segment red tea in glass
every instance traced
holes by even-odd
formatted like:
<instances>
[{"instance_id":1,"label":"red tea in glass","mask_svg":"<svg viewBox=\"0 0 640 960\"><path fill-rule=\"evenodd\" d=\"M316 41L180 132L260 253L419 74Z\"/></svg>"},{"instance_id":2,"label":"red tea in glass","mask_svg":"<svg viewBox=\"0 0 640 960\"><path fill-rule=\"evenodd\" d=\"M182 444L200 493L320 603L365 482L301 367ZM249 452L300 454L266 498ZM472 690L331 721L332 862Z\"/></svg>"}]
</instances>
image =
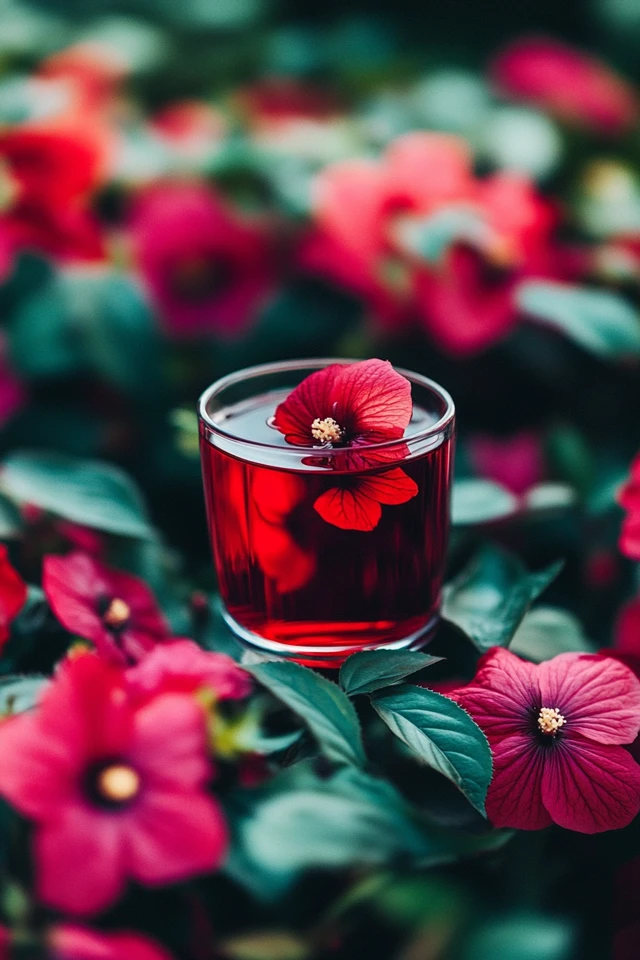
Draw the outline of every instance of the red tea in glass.
<instances>
[{"instance_id":1,"label":"red tea in glass","mask_svg":"<svg viewBox=\"0 0 640 960\"><path fill-rule=\"evenodd\" d=\"M417 374L399 371L410 382L414 410L402 440L359 449L357 458L338 448L292 446L273 426L274 411L299 383L314 371L340 361L287 361L255 367L224 377L205 392L200 402L201 456L208 523L225 619L237 636L258 649L316 666L337 666L350 654L363 649L410 647L423 641L437 621L448 537L454 408L450 397L440 386ZM326 504L346 500L358 523L360 504L373 514L372 529L343 529L340 517L321 515L316 506L324 493ZM399 480L411 497L400 503L390 483ZM379 503L371 504L371 490Z\"/></svg>"}]
</instances>

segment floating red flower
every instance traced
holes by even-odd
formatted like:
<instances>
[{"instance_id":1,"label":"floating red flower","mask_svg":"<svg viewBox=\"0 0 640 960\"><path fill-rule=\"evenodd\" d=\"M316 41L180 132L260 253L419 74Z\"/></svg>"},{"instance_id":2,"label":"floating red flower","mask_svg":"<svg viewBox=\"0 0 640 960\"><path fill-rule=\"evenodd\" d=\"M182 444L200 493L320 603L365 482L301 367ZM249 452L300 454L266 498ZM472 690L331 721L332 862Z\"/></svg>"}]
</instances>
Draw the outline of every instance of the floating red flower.
<instances>
[{"instance_id":1,"label":"floating red flower","mask_svg":"<svg viewBox=\"0 0 640 960\"><path fill-rule=\"evenodd\" d=\"M226 852L227 829L218 803L205 790L212 771L208 760L204 711L190 695L164 694L147 703L135 704L129 695L124 673L93 654L85 653L64 662L34 711L16 716L0 726L0 792L16 809L35 823L34 850L37 895L44 903L68 913L86 915L105 909L121 895L128 880L152 886L170 884L218 867Z\"/></svg>"},{"instance_id":2,"label":"floating red flower","mask_svg":"<svg viewBox=\"0 0 640 960\"><path fill-rule=\"evenodd\" d=\"M138 664L127 671L127 681L134 696L141 699L148 699L160 693L194 693L203 688L212 692L217 700L245 698L251 691L251 676L225 654L203 650L191 639L176 639L157 646Z\"/></svg>"},{"instance_id":3,"label":"floating red flower","mask_svg":"<svg viewBox=\"0 0 640 960\"><path fill-rule=\"evenodd\" d=\"M331 486L316 499L314 507L324 520L343 529L367 531L374 529L381 517L381 504L394 505L405 503L419 492L415 483L400 467L378 473L359 473L362 469L402 457L405 449L369 450L366 446L401 439L412 417L411 384L393 369L389 362L373 359L350 364L332 364L306 377L276 409L274 424L291 444L322 449L345 448L345 453L330 460L328 465L337 471Z\"/></svg>"},{"instance_id":4,"label":"floating red flower","mask_svg":"<svg viewBox=\"0 0 640 960\"><path fill-rule=\"evenodd\" d=\"M627 511L627 515L623 522L619 541L620 551L632 559L640 561L640 453L631 464L629 479L620 492L618 498L619 504Z\"/></svg>"},{"instance_id":5,"label":"floating red flower","mask_svg":"<svg viewBox=\"0 0 640 960\"><path fill-rule=\"evenodd\" d=\"M553 39L541 37L530 37L516 40L500 53L492 63L491 74L498 88L506 94L532 102L566 120L583 125L603 134L620 134L635 122L638 116L637 100L633 88L607 66L591 56Z\"/></svg>"},{"instance_id":6,"label":"floating red flower","mask_svg":"<svg viewBox=\"0 0 640 960\"><path fill-rule=\"evenodd\" d=\"M582 833L595 833L627 826L640 811L640 767L622 745L632 743L640 729L640 683L626 665L604 656L573 653L563 654L536 666L499 647L484 655L473 683L451 695L467 710L488 736L494 759L494 776L487 795L487 814L495 826L529 830L540 829L553 823Z\"/></svg>"},{"instance_id":7,"label":"floating red flower","mask_svg":"<svg viewBox=\"0 0 640 960\"><path fill-rule=\"evenodd\" d=\"M169 333L179 337L194 337L214 334L234 334L254 318L273 287L270 247L264 230L241 219L214 191L203 184L173 182L156 185L141 195L134 207L131 223L131 235L137 260L150 295Z\"/></svg>"},{"instance_id":8,"label":"floating red flower","mask_svg":"<svg viewBox=\"0 0 640 960\"><path fill-rule=\"evenodd\" d=\"M4 545L0 545L0 651L9 637L10 631L10 625L22 608L27 598L27 586L19 574L14 568L9 561L7 549Z\"/></svg>"},{"instance_id":9,"label":"floating red flower","mask_svg":"<svg viewBox=\"0 0 640 960\"><path fill-rule=\"evenodd\" d=\"M51 928L47 938L47 957L51 960L171 960L170 954L157 943L137 933L105 931L97 931L83 926L66 924Z\"/></svg>"},{"instance_id":10,"label":"floating red flower","mask_svg":"<svg viewBox=\"0 0 640 960\"><path fill-rule=\"evenodd\" d=\"M65 556L46 556L43 567L43 586L52 611L68 631L93 642L101 655L117 664L128 665L136 663L159 642L169 639L170 631L150 589L141 579L107 566L95 557L78 550Z\"/></svg>"},{"instance_id":11,"label":"floating red flower","mask_svg":"<svg viewBox=\"0 0 640 960\"><path fill-rule=\"evenodd\" d=\"M316 183L316 218L321 232L302 246L301 267L319 272L363 295L383 319L394 324L411 309L416 310L429 333L442 348L455 355L471 354L502 338L514 327L518 314L514 297L516 286L524 277L562 277L569 269L569 260L551 245L556 213L524 176L502 172L481 180L474 177L472 155L464 140L444 134L414 133L401 136L389 146L381 161L344 161L325 168ZM422 251L419 237L435 216L442 219L437 229L447 238L437 256Z\"/></svg>"}]
</instances>

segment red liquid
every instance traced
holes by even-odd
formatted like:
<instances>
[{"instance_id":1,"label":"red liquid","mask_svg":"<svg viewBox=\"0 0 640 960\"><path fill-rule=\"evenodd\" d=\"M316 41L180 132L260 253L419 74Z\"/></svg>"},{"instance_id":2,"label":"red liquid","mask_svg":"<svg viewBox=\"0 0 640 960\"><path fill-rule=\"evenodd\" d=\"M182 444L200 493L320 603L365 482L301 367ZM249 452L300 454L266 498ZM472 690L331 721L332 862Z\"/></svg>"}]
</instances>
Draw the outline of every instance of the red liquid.
<instances>
[{"instance_id":1,"label":"red liquid","mask_svg":"<svg viewBox=\"0 0 640 960\"><path fill-rule=\"evenodd\" d=\"M403 640L426 629L437 613L443 579L449 520L449 496L452 444L448 438L426 452L352 474L302 464L296 459L284 469L243 460L216 447L202 435L201 449L206 507L221 597L230 616L244 629L261 638L290 648L296 660L323 666L338 665L350 652ZM324 520L313 506L318 497L329 489L354 483L399 467L417 484L417 494L403 504L382 504L379 522L371 531L344 530ZM235 436L290 447L278 433L265 425L279 400L272 395L223 413L226 430L232 418ZM423 411L414 410L418 430L432 422ZM319 648L312 654L294 653L299 646ZM271 460L278 463L278 450L273 450Z\"/></svg>"}]
</instances>

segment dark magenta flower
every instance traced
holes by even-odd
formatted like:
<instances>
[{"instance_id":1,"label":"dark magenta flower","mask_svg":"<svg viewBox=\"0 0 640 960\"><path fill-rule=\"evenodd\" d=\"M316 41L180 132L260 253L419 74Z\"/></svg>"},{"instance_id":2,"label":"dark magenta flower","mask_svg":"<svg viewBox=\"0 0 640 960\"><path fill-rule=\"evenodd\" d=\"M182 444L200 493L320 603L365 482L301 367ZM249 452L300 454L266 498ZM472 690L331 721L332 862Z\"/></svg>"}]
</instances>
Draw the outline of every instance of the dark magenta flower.
<instances>
[{"instance_id":1,"label":"dark magenta flower","mask_svg":"<svg viewBox=\"0 0 640 960\"><path fill-rule=\"evenodd\" d=\"M0 725L0 794L35 825L33 841L36 892L41 902L70 914L86 915L101 911L118 899L130 879L149 887L170 884L218 867L226 854L227 832L222 810L205 789L212 772L208 758L204 711L192 696L164 693L141 705L132 700L123 671L86 652L63 662L36 710L13 717Z\"/></svg>"},{"instance_id":2,"label":"dark magenta flower","mask_svg":"<svg viewBox=\"0 0 640 960\"><path fill-rule=\"evenodd\" d=\"M22 608L27 598L27 587L22 578L9 561L7 549L5 545L0 545L0 651L9 637L11 624Z\"/></svg>"},{"instance_id":3,"label":"dark magenta flower","mask_svg":"<svg viewBox=\"0 0 640 960\"><path fill-rule=\"evenodd\" d=\"M145 700L163 693L181 693L192 694L204 689L212 693L217 700L242 699L250 694L252 685L250 675L225 654L203 650L191 639L175 639L158 645L146 655L141 662L127 671L127 682L134 696Z\"/></svg>"},{"instance_id":4,"label":"dark magenta flower","mask_svg":"<svg viewBox=\"0 0 640 960\"><path fill-rule=\"evenodd\" d=\"M521 496L533 486L542 481L545 475L545 466L542 440L536 433L529 431L522 431L516 434L506 437L493 436L488 434L474 434L469 439L467 447L472 466L479 476L500 483L517 496Z\"/></svg>"},{"instance_id":5,"label":"dark magenta flower","mask_svg":"<svg viewBox=\"0 0 640 960\"><path fill-rule=\"evenodd\" d=\"M137 262L152 300L168 332L175 337L195 337L216 334L227 335L236 333L253 320L269 295L274 283L269 242L265 231L260 227L245 221L210 188L200 183L158 183L138 197L131 220L131 237Z\"/></svg>"},{"instance_id":6,"label":"dark magenta flower","mask_svg":"<svg viewBox=\"0 0 640 960\"><path fill-rule=\"evenodd\" d=\"M403 457L405 449L369 450L366 446L401 439L410 421L412 410L410 382L396 372L388 361L373 359L350 364L332 364L306 377L276 409L274 425L290 444L321 449L343 448L345 453L335 457L328 465L340 471L332 485L315 500L314 508L326 522L344 529L367 531L374 529L381 518L382 505L395 505L405 503L419 492L415 483L400 467L377 473L363 473L358 470Z\"/></svg>"},{"instance_id":7,"label":"dark magenta flower","mask_svg":"<svg viewBox=\"0 0 640 960\"><path fill-rule=\"evenodd\" d=\"M640 729L640 683L629 668L617 660L598 655L566 653L535 666L504 649L496 647L483 657L472 683L451 694L482 728L490 743L494 761L494 773L487 797L487 813L494 826L530 830L540 829L553 823L582 833L595 833L627 826L640 811L640 767L623 744L632 744Z\"/></svg>"},{"instance_id":8,"label":"dark magenta flower","mask_svg":"<svg viewBox=\"0 0 640 960\"><path fill-rule=\"evenodd\" d=\"M568 121L589 127L603 134L621 134L637 120L638 112L637 99L633 88L609 67L593 57L554 39L542 37L528 37L515 40L495 58L491 67L491 74L497 87L508 95L534 103Z\"/></svg>"},{"instance_id":9,"label":"dark magenta flower","mask_svg":"<svg viewBox=\"0 0 640 960\"><path fill-rule=\"evenodd\" d=\"M621 552L632 559L640 561L640 454L638 454L631 464L629 479L618 494L618 502L627 513L622 525L619 543Z\"/></svg>"},{"instance_id":10,"label":"dark magenta flower","mask_svg":"<svg viewBox=\"0 0 640 960\"><path fill-rule=\"evenodd\" d=\"M136 663L158 643L170 638L169 628L149 587L139 578L107 566L95 557L78 550L64 556L52 555L45 557L43 567L43 588L53 612L68 631L92 642L102 656L120 665L130 665Z\"/></svg>"},{"instance_id":11,"label":"dark magenta flower","mask_svg":"<svg viewBox=\"0 0 640 960\"><path fill-rule=\"evenodd\" d=\"M172 960L171 955L157 943L142 935L134 932L114 931L102 932L78 925L62 924L51 929L47 936L47 960Z\"/></svg>"}]
</instances>

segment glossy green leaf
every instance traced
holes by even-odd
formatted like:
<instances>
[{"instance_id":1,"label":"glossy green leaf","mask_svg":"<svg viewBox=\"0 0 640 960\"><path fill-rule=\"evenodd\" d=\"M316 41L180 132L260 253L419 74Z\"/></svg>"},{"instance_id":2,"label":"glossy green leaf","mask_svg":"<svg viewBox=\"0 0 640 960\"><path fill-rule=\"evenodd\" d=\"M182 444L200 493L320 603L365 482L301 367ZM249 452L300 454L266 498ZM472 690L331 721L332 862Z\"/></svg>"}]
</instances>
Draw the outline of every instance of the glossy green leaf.
<instances>
[{"instance_id":1,"label":"glossy green leaf","mask_svg":"<svg viewBox=\"0 0 640 960\"><path fill-rule=\"evenodd\" d=\"M340 684L348 695L365 694L398 683L406 677L442 660L442 658L428 655L419 651L402 651L380 650L378 651L364 651L354 654L345 661L340 670Z\"/></svg>"},{"instance_id":2,"label":"glossy green leaf","mask_svg":"<svg viewBox=\"0 0 640 960\"><path fill-rule=\"evenodd\" d=\"M539 606L527 613L515 633L509 647L514 653L538 663L565 652L595 652L595 646L586 636L578 619L570 611L548 606Z\"/></svg>"},{"instance_id":3,"label":"glossy green leaf","mask_svg":"<svg viewBox=\"0 0 640 960\"><path fill-rule=\"evenodd\" d=\"M503 519L516 513L519 507L519 502L516 496L500 484L479 478L467 478L456 481L453 488L451 512L453 525L461 526L481 524Z\"/></svg>"},{"instance_id":4,"label":"glossy green leaf","mask_svg":"<svg viewBox=\"0 0 640 960\"><path fill-rule=\"evenodd\" d=\"M522 282L517 291L517 303L520 309L532 318L545 322L556 328L584 348L604 358L640 356L640 318L634 308L620 296L609 291L548 281L531 281Z\"/></svg>"},{"instance_id":5,"label":"glossy green leaf","mask_svg":"<svg viewBox=\"0 0 640 960\"><path fill-rule=\"evenodd\" d=\"M539 572L529 573L518 559L493 547L487 547L478 554L454 581L445 587L442 610L443 617L461 629L480 651L484 652L493 646L507 646L531 604L557 576L562 566L559 562Z\"/></svg>"},{"instance_id":6,"label":"glossy green leaf","mask_svg":"<svg viewBox=\"0 0 640 960\"><path fill-rule=\"evenodd\" d=\"M375 709L389 727L422 761L448 778L460 789L474 807L483 814L486 794L492 775L491 753L485 735L467 713L452 700L431 690L409 685L404 685L392 691L373 695L372 702Z\"/></svg>"},{"instance_id":7,"label":"glossy green leaf","mask_svg":"<svg viewBox=\"0 0 640 960\"><path fill-rule=\"evenodd\" d=\"M11 539L19 536L22 530L22 519L19 511L15 505L7 497L0 495L0 539Z\"/></svg>"},{"instance_id":8,"label":"glossy green leaf","mask_svg":"<svg viewBox=\"0 0 640 960\"><path fill-rule=\"evenodd\" d=\"M244 667L304 721L317 741L320 748L327 757L335 762L360 765L366 762L359 723L355 710L345 693L335 684L309 669L291 662L277 662L273 661Z\"/></svg>"},{"instance_id":9,"label":"glossy green leaf","mask_svg":"<svg viewBox=\"0 0 640 960\"><path fill-rule=\"evenodd\" d=\"M566 919L551 915L522 913L489 919L478 929L472 933L462 952L462 960L569 960L575 956L574 930Z\"/></svg>"},{"instance_id":10,"label":"glossy green leaf","mask_svg":"<svg viewBox=\"0 0 640 960\"><path fill-rule=\"evenodd\" d=\"M29 503L76 523L122 536L146 538L154 535L141 496L131 479L117 467L103 462L77 459L63 454L35 451L22 451L8 455L0 467L0 489L17 503Z\"/></svg>"}]
</instances>

